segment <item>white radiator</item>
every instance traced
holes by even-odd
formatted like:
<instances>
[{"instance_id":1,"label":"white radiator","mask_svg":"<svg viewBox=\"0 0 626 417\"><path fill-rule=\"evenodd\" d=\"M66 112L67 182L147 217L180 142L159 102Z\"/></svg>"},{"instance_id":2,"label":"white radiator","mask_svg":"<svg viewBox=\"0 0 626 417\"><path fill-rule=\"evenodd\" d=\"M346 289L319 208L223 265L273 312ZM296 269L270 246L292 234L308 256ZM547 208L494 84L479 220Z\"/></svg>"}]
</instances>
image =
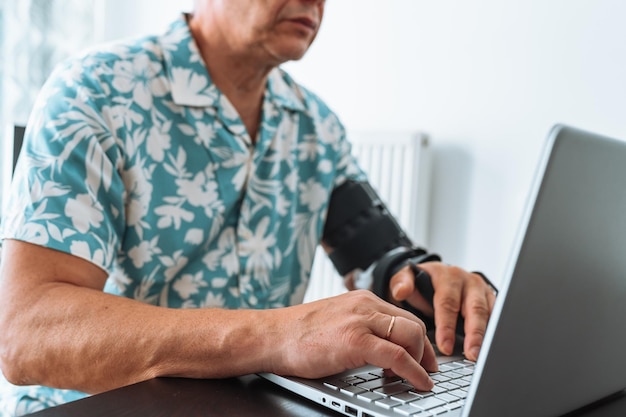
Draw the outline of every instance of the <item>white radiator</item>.
<instances>
[{"instance_id":1,"label":"white radiator","mask_svg":"<svg viewBox=\"0 0 626 417\"><path fill-rule=\"evenodd\" d=\"M430 182L430 160L428 139L425 134L412 132L404 133L392 132L365 132L348 134L353 146L353 150L362 168L368 175L371 184L398 222L415 244L427 247ZM346 291L342 277L338 275L330 261L322 249L318 246L312 271L311 280L304 299L305 302L336 295Z\"/></svg>"}]
</instances>

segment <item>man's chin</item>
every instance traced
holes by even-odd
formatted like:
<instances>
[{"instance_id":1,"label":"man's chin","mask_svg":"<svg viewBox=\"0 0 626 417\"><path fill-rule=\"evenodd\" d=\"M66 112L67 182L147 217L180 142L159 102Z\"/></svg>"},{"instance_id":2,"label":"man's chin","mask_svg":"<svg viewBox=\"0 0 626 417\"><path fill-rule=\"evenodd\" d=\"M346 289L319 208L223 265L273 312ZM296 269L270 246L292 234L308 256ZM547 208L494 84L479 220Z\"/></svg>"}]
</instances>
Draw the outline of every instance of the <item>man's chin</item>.
<instances>
[{"instance_id":1,"label":"man's chin","mask_svg":"<svg viewBox=\"0 0 626 417\"><path fill-rule=\"evenodd\" d=\"M312 41L303 37L294 39L284 40L282 42L275 44L271 51L272 55L280 62L295 61L300 60L307 52Z\"/></svg>"}]
</instances>

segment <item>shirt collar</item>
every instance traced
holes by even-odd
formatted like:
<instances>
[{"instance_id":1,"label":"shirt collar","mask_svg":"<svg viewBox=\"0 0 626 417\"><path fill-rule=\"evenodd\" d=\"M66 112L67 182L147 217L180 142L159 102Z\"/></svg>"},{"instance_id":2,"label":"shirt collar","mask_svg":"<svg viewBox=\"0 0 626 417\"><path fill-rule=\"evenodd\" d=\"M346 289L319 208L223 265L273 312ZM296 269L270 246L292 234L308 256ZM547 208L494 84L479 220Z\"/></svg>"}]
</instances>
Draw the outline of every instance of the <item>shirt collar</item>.
<instances>
[{"instance_id":1,"label":"shirt collar","mask_svg":"<svg viewBox=\"0 0 626 417\"><path fill-rule=\"evenodd\" d=\"M171 92L174 103L181 106L204 107L217 106L221 95L211 80L207 69L203 62L197 46L192 36L187 23L187 15L183 14L180 18L173 22L165 34L159 39L163 52L166 73L171 86Z\"/></svg>"},{"instance_id":2,"label":"shirt collar","mask_svg":"<svg viewBox=\"0 0 626 417\"><path fill-rule=\"evenodd\" d=\"M305 111L304 99L301 95L301 90L295 83L283 70L276 68L270 74L268 78L267 92L269 100L273 102L278 107L283 107L287 109L298 111Z\"/></svg>"}]
</instances>

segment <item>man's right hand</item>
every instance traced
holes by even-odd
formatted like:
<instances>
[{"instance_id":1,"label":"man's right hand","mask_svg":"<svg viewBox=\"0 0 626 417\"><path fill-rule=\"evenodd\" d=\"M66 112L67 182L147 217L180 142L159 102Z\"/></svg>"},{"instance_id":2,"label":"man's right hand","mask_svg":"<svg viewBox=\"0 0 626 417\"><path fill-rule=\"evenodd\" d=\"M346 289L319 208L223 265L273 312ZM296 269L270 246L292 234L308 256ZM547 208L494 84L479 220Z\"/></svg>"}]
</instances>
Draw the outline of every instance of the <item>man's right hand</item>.
<instances>
[{"instance_id":1,"label":"man's right hand","mask_svg":"<svg viewBox=\"0 0 626 417\"><path fill-rule=\"evenodd\" d=\"M426 335L426 328L423 322L409 312L383 300L367 290L355 290L338 296L284 309L273 310L279 314L284 315L275 334L270 336L282 340L277 345L277 353L270 371L280 374L314 378L330 375L367 364L387 369L406 379L418 389L429 390L434 386L427 372L437 371L437 363L434 350Z\"/></svg>"}]
</instances>

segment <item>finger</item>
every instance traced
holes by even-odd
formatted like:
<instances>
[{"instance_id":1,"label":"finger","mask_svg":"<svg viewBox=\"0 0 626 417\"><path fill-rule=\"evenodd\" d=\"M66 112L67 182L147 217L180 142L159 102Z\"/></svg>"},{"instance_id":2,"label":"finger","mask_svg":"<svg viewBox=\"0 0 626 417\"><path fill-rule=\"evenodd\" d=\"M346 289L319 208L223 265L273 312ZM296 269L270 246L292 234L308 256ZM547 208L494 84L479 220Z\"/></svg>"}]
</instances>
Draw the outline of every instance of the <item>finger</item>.
<instances>
[{"instance_id":1,"label":"finger","mask_svg":"<svg viewBox=\"0 0 626 417\"><path fill-rule=\"evenodd\" d=\"M355 276L354 272L350 272L344 276L344 284L345 288L351 291L356 289L355 282Z\"/></svg>"},{"instance_id":2,"label":"finger","mask_svg":"<svg viewBox=\"0 0 626 417\"><path fill-rule=\"evenodd\" d=\"M493 311L496 299L496 295L493 291L489 291L488 297L489 307L490 312L492 312Z\"/></svg>"},{"instance_id":3,"label":"finger","mask_svg":"<svg viewBox=\"0 0 626 417\"><path fill-rule=\"evenodd\" d=\"M443 354L449 355L453 353L457 320L461 307L463 291L463 281L461 278L465 272L458 268L450 266L444 266L440 264L430 264L426 263L419 266L430 274L435 290L433 302L435 314L434 315L436 330L436 342L439 349ZM438 285L439 282L445 282L445 285Z\"/></svg>"},{"instance_id":4,"label":"finger","mask_svg":"<svg viewBox=\"0 0 626 417\"><path fill-rule=\"evenodd\" d=\"M413 272L408 265L403 268L391 278L390 283L389 292L393 300L398 301L405 301L409 303L414 307L423 313L431 317L434 315L433 306L417 291L415 291L415 277Z\"/></svg>"},{"instance_id":5,"label":"finger","mask_svg":"<svg viewBox=\"0 0 626 417\"><path fill-rule=\"evenodd\" d=\"M392 323L391 320L386 335L386 339L405 348L409 354L429 372L436 372L438 367L435 350L427 336L427 330L423 322L419 321L409 320L398 315Z\"/></svg>"},{"instance_id":6,"label":"finger","mask_svg":"<svg viewBox=\"0 0 626 417\"><path fill-rule=\"evenodd\" d=\"M493 301L490 301L490 297L496 298L491 291L486 292L481 282L476 285L469 285L466 291L467 295L463 307L463 315L465 318L465 335L464 350L467 358L471 360L476 360L483 342L488 322L492 309Z\"/></svg>"},{"instance_id":7,"label":"finger","mask_svg":"<svg viewBox=\"0 0 626 417\"><path fill-rule=\"evenodd\" d=\"M424 354L421 362L419 363L429 372L438 372L438 364L435 350L430 340L425 335L425 341Z\"/></svg>"},{"instance_id":8,"label":"finger","mask_svg":"<svg viewBox=\"0 0 626 417\"><path fill-rule=\"evenodd\" d=\"M410 320L400 316L392 316L390 322L390 323L384 338L404 348L418 363L422 361L424 354L424 348L426 340L426 330L423 323Z\"/></svg>"},{"instance_id":9,"label":"finger","mask_svg":"<svg viewBox=\"0 0 626 417\"><path fill-rule=\"evenodd\" d=\"M382 302L380 307L374 318L369 322L377 324L372 329L373 333L380 338L389 340L403 347L418 362L422 363L423 367L431 372L435 372L438 368L435 350L426 335L427 331L426 326L423 321L410 312L406 310L389 303ZM392 316L396 316L393 326L390 326ZM415 344L419 341L419 345Z\"/></svg>"},{"instance_id":10,"label":"finger","mask_svg":"<svg viewBox=\"0 0 626 417\"><path fill-rule=\"evenodd\" d=\"M426 391L430 391L433 388L434 384L427 372L404 347L389 340L386 340L375 335L371 334L368 341L369 348L364 350L364 358L365 362L384 369L389 369L395 374L405 379L417 389Z\"/></svg>"},{"instance_id":11,"label":"finger","mask_svg":"<svg viewBox=\"0 0 626 417\"><path fill-rule=\"evenodd\" d=\"M414 278L413 273L408 266L406 266L396 273L391 279L389 283L389 292L393 299L400 301L404 300L414 292Z\"/></svg>"}]
</instances>

